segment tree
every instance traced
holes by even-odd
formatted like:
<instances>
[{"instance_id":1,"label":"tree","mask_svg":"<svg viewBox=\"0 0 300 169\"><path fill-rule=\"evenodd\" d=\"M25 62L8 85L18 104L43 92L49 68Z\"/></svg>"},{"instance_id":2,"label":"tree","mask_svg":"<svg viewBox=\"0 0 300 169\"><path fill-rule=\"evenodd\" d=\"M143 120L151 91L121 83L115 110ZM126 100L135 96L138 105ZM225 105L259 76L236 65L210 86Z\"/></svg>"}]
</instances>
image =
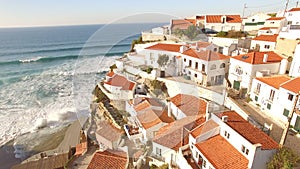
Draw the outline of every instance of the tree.
<instances>
[{"instance_id":1,"label":"tree","mask_svg":"<svg viewBox=\"0 0 300 169\"><path fill-rule=\"evenodd\" d=\"M184 31L184 35L186 36L191 40L195 39L199 34L200 32L197 28L196 26L192 25L190 26Z\"/></svg>"},{"instance_id":2,"label":"tree","mask_svg":"<svg viewBox=\"0 0 300 169\"><path fill-rule=\"evenodd\" d=\"M182 37L184 35L184 31L178 28L176 28L173 33L175 35L179 37Z\"/></svg>"},{"instance_id":3,"label":"tree","mask_svg":"<svg viewBox=\"0 0 300 169\"><path fill-rule=\"evenodd\" d=\"M169 56L165 54L161 54L163 55L159 55L157 62L158 63L160 67L164 67L167 63L169 60Z\"/></svg>"},{"instance_id":4,"label":"tree","mask_svg":"<svg viewBox=\"0 0 300 169\"><path fill-rule=\"evenodd\" d=\"M290 149L286 147L282 147L284 148L280 148L278 152L274 155L271 161L267 164L267 168L270 169L290 169L294 168L296 163L299 162L300 158Z\"/></svg>"}]
</instances>

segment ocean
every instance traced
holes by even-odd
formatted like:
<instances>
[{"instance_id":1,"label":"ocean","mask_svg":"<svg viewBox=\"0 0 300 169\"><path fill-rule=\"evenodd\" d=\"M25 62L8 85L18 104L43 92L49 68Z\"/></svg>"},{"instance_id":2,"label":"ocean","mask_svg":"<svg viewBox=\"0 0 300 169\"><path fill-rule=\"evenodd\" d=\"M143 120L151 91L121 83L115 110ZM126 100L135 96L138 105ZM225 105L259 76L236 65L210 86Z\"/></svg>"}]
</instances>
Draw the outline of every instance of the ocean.
<instances>
[{"instance_id":1,"label":"ocean","mask_svg":"<svg viewBox=\"0 0 300 169\"><path fill-rule=\"evenodd\" d=\"M0 145L25 133L36 131L39 126L46 121L49 128L56 128L65 123L73 121L79 117L88 117L90 113L89 108L92 97L92 92L95 86L104 76L114 62L114 60L130 50L132 40L138 38L141 32L162 25L161 23L152 23L142 24L121 24L99 25L73 26L49 27L19 28L4 28L0 29Z\"/></svg>"}]
</instances>

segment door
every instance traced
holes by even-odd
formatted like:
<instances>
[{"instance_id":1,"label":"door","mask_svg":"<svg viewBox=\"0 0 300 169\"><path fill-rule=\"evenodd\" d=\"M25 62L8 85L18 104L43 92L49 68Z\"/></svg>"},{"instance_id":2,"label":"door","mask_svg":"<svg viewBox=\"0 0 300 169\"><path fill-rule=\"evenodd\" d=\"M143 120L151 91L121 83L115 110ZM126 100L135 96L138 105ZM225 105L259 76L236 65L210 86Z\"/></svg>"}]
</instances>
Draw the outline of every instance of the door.
<instances>
[{"instance_id":1,"label":"door","mask_svg":"<svg viewBox=\"0 0 300 169\"><path fill-rule=\"evenodd\" d=\"M234 81L233 88L237 90L241 89L240 88L240 81Z\"/></svg>"},{"instance_id":2,"label":"door","mask_svg":"<svg viewBox=\"0 0 300 169\"><path fill-rule=\"evenodd\" d=\"M297 117L294 127L295 130L300 131L300 116L297 116Z\"/></svg>"}]
</instances>

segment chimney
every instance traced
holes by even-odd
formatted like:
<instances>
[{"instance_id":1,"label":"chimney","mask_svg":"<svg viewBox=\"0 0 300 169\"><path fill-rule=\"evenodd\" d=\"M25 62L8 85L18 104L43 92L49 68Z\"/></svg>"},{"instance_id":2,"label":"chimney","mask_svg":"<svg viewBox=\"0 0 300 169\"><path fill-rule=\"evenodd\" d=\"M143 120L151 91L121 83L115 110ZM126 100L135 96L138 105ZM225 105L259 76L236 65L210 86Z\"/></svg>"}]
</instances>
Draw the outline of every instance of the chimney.
<instances>
[{"instance_id":1,"label":"chimney","mask_svg":"<svg viewBox=\"0 0 300 169\"><path fill-rule=\"evenodd\" d=\"M265 53L263 57L263 62L266 63L268 59L268 54Z\"/></svg>"},{"instance_id":2,"label":"chimney","mask_svg":"<svg viewBox=\"0 0 300 169\"><path fill-rule=\"evenodd\" d=\"M187 50L187 46L184 45L180 47L180 53L182 53L186 51Z\"/></svg>"},{"instance_id":3,"label":"chimney","mask_svg":"<svg viewBox=\"0 0 300 169\"><path fill-rule=\"evenodd\" d=\"M222 120L223 122L227 122L228 120L228 116L222 116Z\"/></svg>"}]
</instances>

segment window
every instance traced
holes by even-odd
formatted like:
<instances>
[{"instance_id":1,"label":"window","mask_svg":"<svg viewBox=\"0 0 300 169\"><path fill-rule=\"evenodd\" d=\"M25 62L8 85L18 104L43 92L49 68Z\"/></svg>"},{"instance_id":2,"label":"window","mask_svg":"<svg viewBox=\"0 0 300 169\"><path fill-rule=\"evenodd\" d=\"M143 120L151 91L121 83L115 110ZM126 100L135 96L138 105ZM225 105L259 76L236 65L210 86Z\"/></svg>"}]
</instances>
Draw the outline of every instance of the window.
<instances>
[{"instance_id":1,"label":"window","mask_svg":"<svg viewBox=\"0 0 300 169\"><path fill-rule=\"evenodd\" d=\"M233 26L232 25L231 30L235 30L235 26Z\"/></svg>"},{"instance_id":2,"label":"window","mask_svg":"<svg viewBox=\"0 0 300 169\"><path fill-rule=\"evenodd\" d=\"M264 48L266 49L270 49L270 45L265 45Z\"/></svg>"},{"instance_id":3,"label":"window","mask_svg":"<svg viewBox=\"0 0 300 169\"><path fill-rule=\"evenodd\" d=\"M255 22L255 19L252 19L252 22Z\"/></svg>"},{"instance_id":4,"label":"window","mask_svg":"<svg viewBox=\"0 0 300 169\"><path fill-rule=\"evenodd\" d=\"M275 100L274 99L275 92L272 88L270 92L269 100L271 101Z\"/></svg>"},{"instance_id":5,"label":"window","mask_svg":"<svg viewBox=\"0 0 300 169\"><path fill-rule=\"evenodd\" d=\"M227 137L228 140L230 137L230 132L229 134L226 130L224 133L225 137Z\"/></svg>"},{"instance_id":6,"label":"window","mask_svg":"<svg viewBox=\"0 0 300 169\"><path fill-rule=\"evenodd\" d=\"M206 65L202 64L202 71L205 72L205 66Z\"/></svg>"},{"instance_id":7,"label":"window","mask_svg":"<svg viewBox=\"0 0 300 169\"><path fill-rule=\"evenodd\" d=\"M271 109L271 104L269 102L267 105L267 109L271 110L269 109Z\"/></svg>"},{"instance_id":8,"label":"window","mask_svg":"<svg viewBox=\"0 0 300 169\"><path fill-rule=\"evenodd\" d=\"M156 155L161 156L161 149L160 148L156 148Z\"/></svg>"},{"instance_id":9,"label":"window","mask_svg":"<svg viewBox=\"0 0 300 169\"><path fill-rule=\"evenodd\" d=\"M241 150L241 151L247 155L249 154L249 149L247 149L243 144Z\"/></svg>"},{"instance_id":10,"label":"window","mask_svg":"<svg viewBox=\"0 0 300 169\"><path fill-rule=\"evenodd\" d=\"M289 116L289 110L285 109L284 110L283 115L287 117Z\"/></svg>"},{"instance_id":11,"label":"window","mask_svg":"<svg viewBox=\"0 0 300 169\"><path fill-rule=\"evenodd\" d=\"M295 95L289 94L288 95L288 100L292 101L293 100L293 96Z\"/></svg>"},{"instance_id":12,"label":"window","mask_svg":"<svg viewBox=\"0 0 300 169\"><path fill-rule=\"evenodd\" d=\"M215 70L216 69L216 65L214 63L210 68L210 70Z\"/></svg>"},{"instance_id":13,"label":"window","mask_svg":"<svg viewBox=\"0 0 300 169\"><path fill-rule=\"evenodd\" d=\"M225 137L227 137L227 131L224 132Z\"/></svg>"},{"instance_id":14,"label":"window","mask_svg":"<svg viewBox=\"0 0 300 169\"><path fill-rule=\"evenodd\" d=\"M291 14L290 12L288 16L292 16L292 12Z\"/></svg>"},{"instance_id":15,"label":"window","mask_svg":"<svg viewBox=\"0 0 300 169\"><path fill-rule=\"evenodd\" d=\"M241 67L236 67L235 71L238 75L242 75L243 73L243 71Z\"/></svg>"},{"instance_id":16,"label":"window","mask_svg":"<svg viewBox=\"0 0 300 169\"><path fill-rule=\"evenodd\" d=\"M195 62L195 69L198 69L198 62Z\"/></svg>"},{"instance_id":17,"label":"window","mask_svg":"<svg viewBox=\"0 0 300 169\"><path fill-rule=\"evenodd\" d=\"M246 149L246 150L245 154L248 155L249 153L249 149Z\"/></svg>"},{"instance_id":18,"label":"window","mask_svg":"<svg viewBox=\"0 0 300 169\"><path fill-rule=\"evenodd\" d=\"M276 22L273 21L269 23L273 24Z\"/></svg>"},{"instance_id":19,"label":"window","mask_svg":"<svg viewBox=\"0 0 300 169\"><path fill-rule=\"evenodd\" d=\"M227 133L227 139L231 138L230 137L230 133Z\"/></svg>"},{"instance_id":20,"label":"window","mask_svg":"<svg viewBox=\"0 0 300 169\"><path fill-rule=\"evenodd\" d=\"M288 21L287 25L291 25L292 23L292 21Z\"/></svg>"},{"instance_id":21,"label":"window","mask_svg":"<svg viewBox=\"0 0 300 169\"><path fill-rule=\"evenodd\" d=\"M184 58L184 62L186 62L186 58Z\"/></svg>"},{"instance_id":22,"label":"window","mask_svg":"<svg viewBox=\"0 0 300 169\"><path fill-rule=\"evenodd\" d=\"M196 74L194 74L194 77L197 78L199 76Z\"/></svg>"},{"instance_id":23,"label":"window","mask_svg":"<svg viewBox=\"0 0 300 169\"><path fill-rule=\"evenodd\" d=\"M193 66L192 65L192 61L190 59L189 61L189 67Z\"/></svg>"},{"instance_id":24,"label":"window","mask_svg":"<svg viewBox=\"0 0 300 169\"><path fill-rule=\"evenodd\" d=\"M255 101L258 101L258 96L255 96Z\"/></svg>"},{"instance_id":25,"label":"window","mask_svg":"<svg viewBox=\"0 0 300 169\"><path fill-rule=\"evenodd\" d=\"M259 94L260 92L261 84L259 83L257 83L256 89L256 93Z\"/></svg>"},{"instance_id":26,"label":"window","mask_svg":"<svg viewBox=\"0 0 300 169\"><path fill-rule=\"evenodd\" d=\"M225 63L222 63L220 66L220 68L225 68Z\"/></svg>"},{"instance_id":27,"label":"window","mask_svg":"<svg viewBox=\"0 0 300 169\"><path fill-rule=\"evenodd\" d=\"M206 162L207 161L203 160L203 165L204 169L206 166Z\"/></svg>"}]
</instances>

